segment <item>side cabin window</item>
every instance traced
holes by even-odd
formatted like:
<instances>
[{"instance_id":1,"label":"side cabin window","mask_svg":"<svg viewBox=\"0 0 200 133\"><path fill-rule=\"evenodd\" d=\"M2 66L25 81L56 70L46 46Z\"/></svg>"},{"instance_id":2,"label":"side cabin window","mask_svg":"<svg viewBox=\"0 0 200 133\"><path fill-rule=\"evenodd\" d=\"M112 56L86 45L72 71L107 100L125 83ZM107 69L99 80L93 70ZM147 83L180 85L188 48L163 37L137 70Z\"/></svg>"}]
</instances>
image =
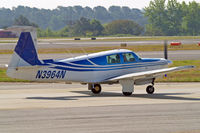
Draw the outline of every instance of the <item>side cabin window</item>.
<instances>
[{"instance_id":1,"label":"side cabin window","mask_svg":"<svg viewBox=\"0 0 200 133\"><path fill-rule=\"evenodd\" d=\"M123 56L124 63L125 61L126 63L129 62L134 62L135 60L135 59L132 53L126 53L122 54Z\"/></svg>"},{"instance_id":2,"label":"side cabin window","mask_svg":"<svg viewBox=\"0 0 200 133\"><path fill-rule=\"evenodd\" d=\"M114 55L110 55L106 56L107 62L109 64L120 63L120 55L118 54L112 54Z\"/></svg>"}]
</instances>

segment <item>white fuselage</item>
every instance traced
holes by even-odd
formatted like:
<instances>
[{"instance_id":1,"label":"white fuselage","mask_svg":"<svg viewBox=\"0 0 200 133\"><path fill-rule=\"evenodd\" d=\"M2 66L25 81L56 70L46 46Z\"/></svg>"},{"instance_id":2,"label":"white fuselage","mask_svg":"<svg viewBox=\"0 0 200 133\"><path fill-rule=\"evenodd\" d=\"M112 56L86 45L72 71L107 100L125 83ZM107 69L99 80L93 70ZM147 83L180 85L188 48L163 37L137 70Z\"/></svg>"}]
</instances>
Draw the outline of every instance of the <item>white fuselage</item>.
<instances>
[{"instance_id":1,"label":"white fuselage","mask_svg":"<svg viewBox=\"0 0 200 133\"><path fill-rule=\"evenodd\" d=\"M35 81L44 82L48 82L61 81L70 82L91 83L103 83L107 81L105 80L126 74L138 72L141 72L153 70L164 68L166 68L168 63L167 60L163 59L143 59L136 57L134 58L138 58L135 62L127 63L123 63L123 60L121 63L113 64L97 64L96 60L94 60L100 56L102 57L107 55L114 54L118 53L119 54L126 52L131 52L128 50L118 50L120 51L115 50L108 53L103 53L87 55L69 59L53 60L44 60L42 61L44 65L40 65L24 67L20 67L16 69L10 69L11 73L12 73L12 77L28 80ZM88 64L84 64L81 62L89 62ZM8 69L8 73L9 75L9 71Z\"/></svg>"}]
</instances>

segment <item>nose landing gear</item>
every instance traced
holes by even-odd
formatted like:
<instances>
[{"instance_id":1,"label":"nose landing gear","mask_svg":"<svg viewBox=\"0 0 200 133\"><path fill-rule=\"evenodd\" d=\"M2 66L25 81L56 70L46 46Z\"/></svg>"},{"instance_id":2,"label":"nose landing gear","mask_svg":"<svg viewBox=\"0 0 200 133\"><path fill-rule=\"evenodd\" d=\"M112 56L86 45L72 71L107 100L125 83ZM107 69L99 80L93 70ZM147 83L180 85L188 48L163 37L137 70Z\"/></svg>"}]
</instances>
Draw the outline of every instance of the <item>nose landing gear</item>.
<instances>
[{"instance_id":1,"label":"nose landing gear","mask_svg":"<svg viewBox=\"0 0 200 133\"><path fill-rule=\"evenodd\" d=\"M95 94L99 94L101 91L101 85L99 84L89 84L88 87L89 90L91 90L91 92Z\"/></svg>"}]
</instances>

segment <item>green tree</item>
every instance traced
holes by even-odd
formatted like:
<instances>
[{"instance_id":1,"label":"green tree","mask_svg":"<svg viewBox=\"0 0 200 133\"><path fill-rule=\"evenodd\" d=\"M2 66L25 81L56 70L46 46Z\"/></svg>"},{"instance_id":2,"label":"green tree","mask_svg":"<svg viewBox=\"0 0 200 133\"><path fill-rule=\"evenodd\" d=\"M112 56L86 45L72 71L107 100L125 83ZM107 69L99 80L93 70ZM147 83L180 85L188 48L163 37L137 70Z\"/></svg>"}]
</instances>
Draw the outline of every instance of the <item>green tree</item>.
<instances>
[{"instance_id":1,"label":"green tree","mask_svg":"<svg viewBox=\"0 0 200 133\"><path fill-rule=\"evenodd\" d=\"M106 34L111 35L120 34L124 34L139 35L144 31L143 27L142 27L138 24L133 21L129 20L116 20L110 23L105 26L105 30Z\"/></svg>"},{"instance_id":2,"label":"green tree","mask_svg":"<svg viewBox=\"0 0 200 133\"><path fill-rule=\"evenodd\" d=\"M54 16L54 15L50 18L52 19L48 21L48 24L50 28L51 26L52 30L56 30L61 29L64 27L62 26L66 24L65 23L62 18L59 17L61 16Z\"/></svg>"},{"instance_id":3,"label":"green tree","mask_svg":"<svg viewBox=\"0 0 200 133\"><path fill-rule=\"evenodd\" d=\"M149 6L145 8L145 14L148 18L149 23L146 27L146 34L149 35L170 35L168 36L175 35L199 35L200 33L199 28L200 30L200 4L194 1L189 3L188 6L185 2L179 3L178 4L177 0L168 0L166 4L166 0L155 0L150 2Z\"/></svg>"},{"instance_id":4,"label":"green tree","mask_svg":"<svg viewBox=\"0 0 200 133\"><path fill-rule=\"evenodd\" d=\"M94 15L95 19L99 20L103 23L105 23L111 21L112 19L109 13L106 8L101 6L96 6L98 7L94 7L93 11L94 9Z\"/></svg>"},{"instance_id":5,"label":"green tree","mask_svg":"<svg viewBox=\"0 0 200 133\"><path fill-rule=\"evenodd\" d=\"M123 11L122 11L120 6L111 6L110 8L109 6L109 11L113 19L114 20L119 19L117 20L123 19L125 14L123 14Z\"/></svg>"},{"instance_id":6,"label":"green tree","mask_svg":"<svg viewBox=\"0 0 200 133\"><path fill-rule=\"evenodd\" d=\"M22 15L20 15L18 19L17 17L14 22L14 25L25 26L29 26L38 27L38 25L34 23L31 23L27 18Z\"/></svg>"},{"instance_id":7,"label":"green tree","mask_svg":"<svg viewBox=\"0 0 200 133\"><path fill-rule=\"evenodd\" d=\"M166 25L167 24L168 29L165 31L166 35L177 35L181 33L181 29L182 19L183 16L181 8L181 4L178 3L177 0L169 0L167 6L167 19L169 19L165 21L167 21Z\"/></svg>"},{"instance_id":8,"label":"green tree","mask_svg":"<svg viewBox=\"0 0 200 133\"><path fill-rule=\"evenodd\" d=\"M4 8L0 8L0 28L8 27L12 25L14 18L13 19L14 14L12 10Z\"/></svg>"},{"instance_id":9,"label":"green tree","mask_svg":"<svg viewBox=\"0 0 200 133\"><path fill-rule=\"evenodd\" d=\"M182 25L184 30L189 35L200 35L200 29L199 31L200 27L200 4L196 3L198 2L192 1L194 2L190 2L187 9L188 9L188 10L185 16L184 16Z\"/></svg>"},{"instance_id":10,"label":"green tree","mask_svg":"<svg viewBox=\"0 0 200 133\"><path fill-rule=\"evenodd\" d=\"M64 28L59 31L58 32L58 36L63 37L68 37L69 35L69 28L70 27L66 26Z\"/></svg>"},{"instance_id":11,"label":"green tree","mask_svg":"<svg viewBox=\"0 0 200 133\"><path fill-rule=\"evenodd\" d=\"M97 36L102 34L102 32L104 29L104 28L98 20L94 19L93 18L90 22L91 30L90 28L91 31L93 36Z\"/></svg>"},{"instance_id":12,"label":"green tree","mask_svg":"<svg viewBox=\"0 0 200 133\"><path fill-rule=\"evenodd\" d=\"M89 7L85 7L83 10L83 11L81 15L83 17L90 18L91 19L95 18L94 14L94 10L93 10Z\"/></svg>"},{"instance_id":13,"label":"green tree","mask_svg":"<svg viewBox=\"0 0 200 133\"><path fill-rule=\"evenodd\" d=\"M79 19L81 20L77 20L75 24L71 27L68 29L72 31L72 35L77 36L85 36L87 35L92 36L96 36L101 35L104 28L103 27L100 22L94 19L92 20L82 17L82 18Z\"/></svg>"},{"instance_id":14,"label":"green tree","mask_svg":"<svg viewBox=\"0 0 200 133\"><path fill-rule=\"evenodd\" d=\"M133 20L143 26L147 21L144 16L142 10L136 9L131 9L127 7L123 7L113 6L108 11L105 7L99 6L93 8L93 9L89 7L73 6L66 7L60 6L59 6L55 9L49 10L51 9L43 9L33 8L22 6L18 6L18 7L10 9L2 8L0 8L0 28L7 26L11 26L13 23L15 18L19 18L20 15L22 15L28 19L31 22L38 24L40 28L45 29L50 28L55 31L63 28L67 25L71 25L73 24L82 17L84 17L90 19L90 20L95 19L99 21L104 24L110 22L114 20L124 19Z\"/></svg>"},{"instance_id":15,"label":"green tree","mask_svg":"<svg viewBox=\"0 0 200 133\"><path fill-rule=\"evenodd\" d=\"M187 27L187 21L185 17L188 12L189 9L187 4L183 1L181 5L181 13L183 17L182 16L181 30L181 34L179 35L187 35L188 34L187 31L188 30Z\"/></svg>"},{"instance_id":16,"label":"green tree","mask_svg":"<svg viewBox=\"0 0 200 133\"><path fill-rule=\"evenodd\" d=\"M82 17L82 18L79 19L81 20L77 20L75 24L72 29L73 29L73 33L74 35L83 36L81 35L85 36L87 31L89 31L91 27L90 26L90 20L86 18Z\"/></svg>"},{"instance_id":17,"label":"green tree","mask_svg":"<svg viewBox=\"0 0 200 133\"><path fill-rule=\"evenodd\" d=\"M165 32L167 29L168 31L168 25L166 8L165 4L166 0L153 0L155 1L150 1L150 2L149 6L144 9L145 12L145 16L149 17L148 18L149 25L148 23L147 27L149 28L146 29L148 33L150 33L152 35L166 35ZM158 33L154 31L155 28L157 32L158 31L159 34L156 34ZM148 30L152 30L153 31L148 31Z\"/></svg>"}]
</instances>

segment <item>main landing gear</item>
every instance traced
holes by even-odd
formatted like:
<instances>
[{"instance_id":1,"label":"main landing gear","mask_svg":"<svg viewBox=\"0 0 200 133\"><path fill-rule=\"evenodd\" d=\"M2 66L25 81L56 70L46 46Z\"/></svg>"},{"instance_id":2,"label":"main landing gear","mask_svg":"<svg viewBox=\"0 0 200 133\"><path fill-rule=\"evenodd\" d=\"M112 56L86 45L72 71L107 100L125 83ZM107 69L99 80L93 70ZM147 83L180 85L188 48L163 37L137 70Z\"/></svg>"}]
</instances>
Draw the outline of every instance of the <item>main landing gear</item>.
<instances>
[{"instance_id":1,"label":"main landing gear","mask_svg":"<svg viewBox=\"0 0 200 133\"><path fill-rule=\"evenodd\" d=\"M154 85L155 77L152 81L152 85L147 86L146 91L148 94L153 94L155 90Z\"/></svg>"},{"instance_id":2,"label":"main landing gear","mask_svg":"<svg viewBox=\"0 0 200 133\"><path fill-rule=\"evenodd\" d=\"M91 92L95 94L99 94L101 91L101 85L99 84L89 84L88 87L89 90L91 90Z\"/></svg>"},{"instance_id":3,"label":"main landing gear","mask_svg":"<svg viewBox=\"0 0 200 133\"><path fill-rule=\"evenodd\" d=\"M149 94L153 94L155 89L153 85L149 85L148 87L147 85L146 92Z\"/></svg>"}]
</instances>

